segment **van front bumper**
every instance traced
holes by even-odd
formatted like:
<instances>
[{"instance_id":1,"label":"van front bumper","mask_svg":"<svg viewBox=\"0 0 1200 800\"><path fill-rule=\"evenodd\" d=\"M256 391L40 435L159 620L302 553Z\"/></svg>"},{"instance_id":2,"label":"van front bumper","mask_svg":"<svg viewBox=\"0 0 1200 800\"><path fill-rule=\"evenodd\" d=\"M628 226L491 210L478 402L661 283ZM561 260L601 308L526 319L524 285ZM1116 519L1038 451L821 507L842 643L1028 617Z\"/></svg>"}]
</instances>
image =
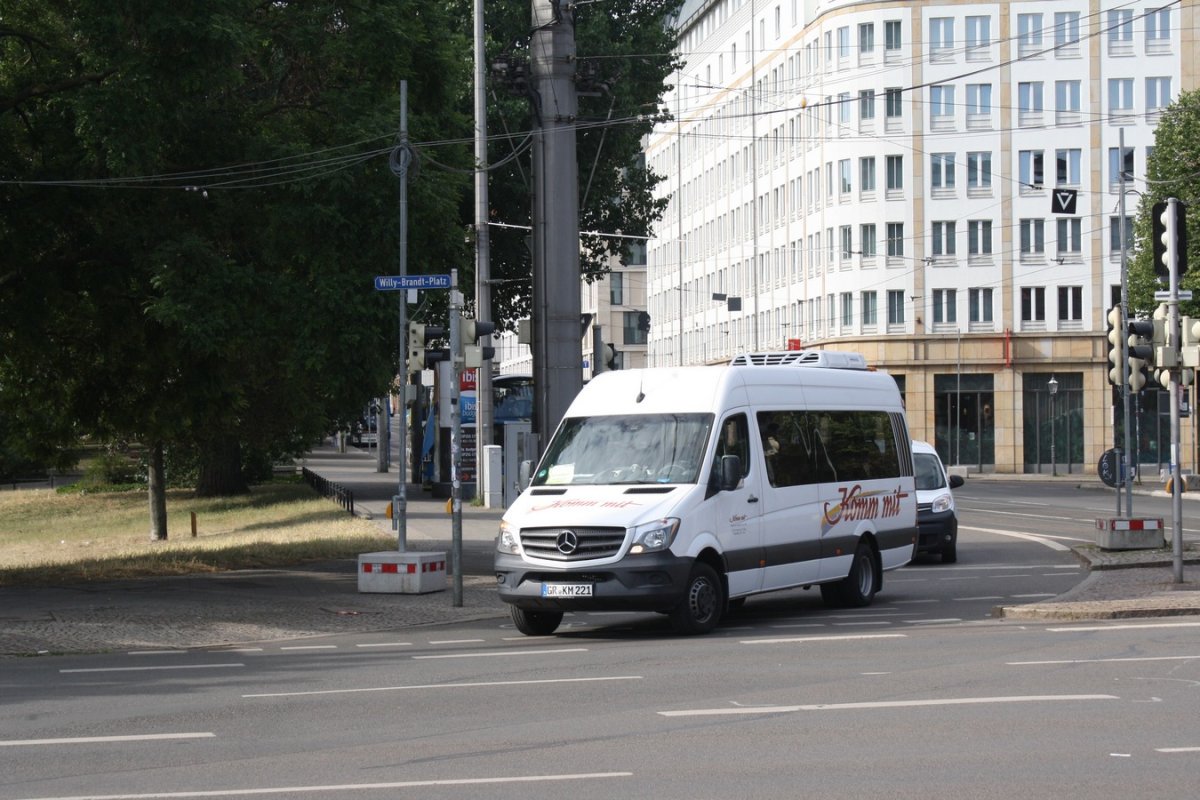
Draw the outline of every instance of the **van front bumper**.
<instances>
[{"instance_id":1,"label":"van front bumper","mask_svg":"<svg viewBox=\"0 0 1200 800\"><path fill-rule=\"evenodd\" d=\"M529 610L594 611L624 610L667 612L679 605L693 561L667 553L641 554L610 565L586 569L535 567L516 555L496 554L495 572L500 600ZM591 586L591 596L552 597L544 594L547 585Z\"/></svg>"},{"instance_id":2,"label":"van front bumper","mask_svg":"<svg viewBox=\"0 0 1200 800\"><path fill-rule=\"evenodd\" d=\"M920 511L918 515L919 538L917 552L934 554L942 552L943 548L950 549L956 544L958 524L955 511L952 509L944 512Z\"/></svg>"}]
</instances>

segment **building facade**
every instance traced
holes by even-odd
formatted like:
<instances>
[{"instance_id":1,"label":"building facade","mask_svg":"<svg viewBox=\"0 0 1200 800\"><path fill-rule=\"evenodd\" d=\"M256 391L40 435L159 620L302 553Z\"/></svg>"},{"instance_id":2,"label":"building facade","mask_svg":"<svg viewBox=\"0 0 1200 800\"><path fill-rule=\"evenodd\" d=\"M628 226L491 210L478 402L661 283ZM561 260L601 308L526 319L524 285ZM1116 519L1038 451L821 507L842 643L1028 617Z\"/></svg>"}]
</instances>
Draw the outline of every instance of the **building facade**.
<instances>
[{"instance_id":1,"label":"building facade","mask_svg":"<svg viewBox=\"0 0 1200 800\"><path fill-rule=\"evenodd\" d=\"M934 442L946 463L992 472L1095 472L1099 456L1115 442L1114 391L1108 382L1107 311L1120 300L1124 257L1132 248L1132 222L1159 113L1183 90L1195 88L1195 8L1189 3L1042 0L1035 2L855 2L851 0L697 0L686 3L679 20L681 69L665 101L676 119L658 126L647 141L646 158L671 203L648 248L649 364L655 366L719 362L739 352L801 346L859 351L900 383L914 437ZM1132 399L1141 464L1165 464L1169 456L1165 393L1149 390ZM1184 453L1195 453L1193 428L1185 424Z\"/></svg>"}]
</instances>

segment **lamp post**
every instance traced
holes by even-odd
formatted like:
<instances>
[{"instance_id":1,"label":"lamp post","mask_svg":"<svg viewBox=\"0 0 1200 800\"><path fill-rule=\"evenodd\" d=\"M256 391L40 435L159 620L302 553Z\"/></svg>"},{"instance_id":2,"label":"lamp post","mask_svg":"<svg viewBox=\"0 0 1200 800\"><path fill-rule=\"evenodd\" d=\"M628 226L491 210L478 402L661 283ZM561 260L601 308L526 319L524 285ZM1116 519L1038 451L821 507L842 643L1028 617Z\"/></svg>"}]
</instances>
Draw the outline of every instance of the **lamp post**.
<instances>
[{"instance_id":1,"label":"lamp post","mask_svg":"<svg viewBox=\"0 0 1200 800\"><path fill-rule=\"evenodd\" d=\"M1050 398L1051 434L1051 445L1050 449L1052 464L1052 475L1057 477L1056 444L1055 425L1056 427L1055 413L1056 395L1058 387L1058 383L1053 375L1048 382Z\"/></svg>"}]
</instances>

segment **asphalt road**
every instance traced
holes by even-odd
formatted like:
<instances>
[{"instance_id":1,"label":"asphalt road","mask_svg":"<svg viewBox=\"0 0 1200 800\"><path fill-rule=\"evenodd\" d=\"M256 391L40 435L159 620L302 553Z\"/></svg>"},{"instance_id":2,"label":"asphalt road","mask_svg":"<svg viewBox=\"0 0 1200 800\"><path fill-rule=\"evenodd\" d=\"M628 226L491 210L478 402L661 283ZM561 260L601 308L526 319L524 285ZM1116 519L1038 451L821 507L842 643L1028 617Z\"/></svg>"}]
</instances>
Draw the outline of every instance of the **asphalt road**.
<instances>
[{"instance_id":1,"label":"asphalt road","mask_svg":"<svg viewBox=\"0 0 1200 800\"><path fill-rule=\"evenodd\" d=\"M6 660L0 675L0 800L23 798L352 797L492 798L652 796L658 798L790 797L813 794L841 797L949 798L1192 796L1200 760L1200 620L1189 618L1077 623L1017 623L990 617L991 607L1061 594L1085 576L1065 542L1090 530L1112 495L1030 484L1019 491L980 481L957 493L962 524L958 564L926 560L885 576L884 591L868 609L824 609L816 591L791 591L755 598L711 636L676 637L663 617L651 614L571 614L556 637L524 638L504 618L223 647Z\"/></svg>"}]
</instances>

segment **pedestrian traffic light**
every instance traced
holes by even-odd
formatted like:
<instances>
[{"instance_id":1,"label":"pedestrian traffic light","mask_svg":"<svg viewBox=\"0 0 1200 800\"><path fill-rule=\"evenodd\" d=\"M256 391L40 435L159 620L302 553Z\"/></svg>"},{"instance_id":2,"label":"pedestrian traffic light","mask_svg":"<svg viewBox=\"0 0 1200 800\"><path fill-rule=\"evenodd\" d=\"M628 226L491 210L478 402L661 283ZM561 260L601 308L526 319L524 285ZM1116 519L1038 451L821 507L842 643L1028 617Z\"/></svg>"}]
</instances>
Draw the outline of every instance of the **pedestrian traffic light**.
<instances>
[{"instance_id":1,"label":"pedestrian traffic light","mask_svg":"<svg viewBox=\"0 0 1200 800\"><path fill-rule=\"evenodd\" d=\"M1173 198L1156 204L1152 207L1152 244L1155 273L1162 277L1169 277L1174 264L1177 276L1182 276L1187 270L1186 250L1187 246L1185 205L1181 202Z\"/></svg>"},{"instance_id":2,"label":"pedestrian traffic light","mask_svg":"<svg viewBox=\"0 0 1200 800\"><path fill-rule=\"evenodd\" d=\"M1108 375L1110 383L1118 386L1124 384L1124 369L1122 359L1122 338L1123 334L1122 315L1121 305L1115 305L1109 311L1107 317L1109 328L1107 337L1110 344L1108 355L1108 359L1111 365Z\"/></svg>"},{"instance_id":3,"label":"pedestrian traffic light","mask_svg":"<svg viewBox=\"0 0 1200 800\"><path fill-rule=\"evenodd\" d=\"M418 373L427 368L440 359L436 358L430 358L430 354L438 351L426 351L425 346L429 341L445 337L446 332L443 327L414 322L410 322L408 326L408 352L407 367L410 374Z\"/></svg>"},{"instance_id":4,"label":"pedestrian traffic light","mask_svg":"<svg viewBox=\"0 0 1200 800\"><path fill-rule=\"evenodd\" d=\"M494 346L477 344L478 340L492 335L495 330L495 323L469 319L463 319L461 323L460 334L462 345L463 365L468 368L477 368L481 366L483 361L494 358L495 350Z\"/></svg>"}]
</instances>

